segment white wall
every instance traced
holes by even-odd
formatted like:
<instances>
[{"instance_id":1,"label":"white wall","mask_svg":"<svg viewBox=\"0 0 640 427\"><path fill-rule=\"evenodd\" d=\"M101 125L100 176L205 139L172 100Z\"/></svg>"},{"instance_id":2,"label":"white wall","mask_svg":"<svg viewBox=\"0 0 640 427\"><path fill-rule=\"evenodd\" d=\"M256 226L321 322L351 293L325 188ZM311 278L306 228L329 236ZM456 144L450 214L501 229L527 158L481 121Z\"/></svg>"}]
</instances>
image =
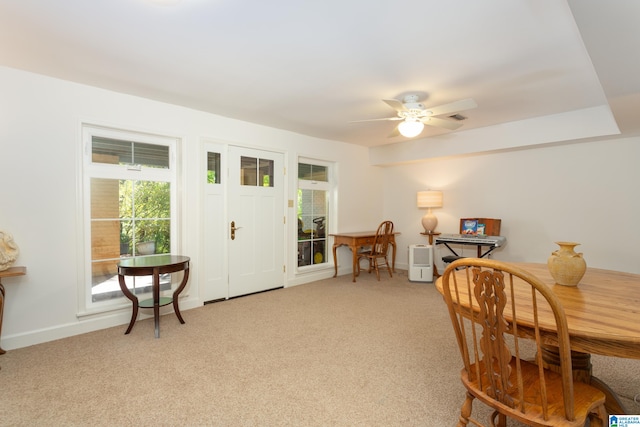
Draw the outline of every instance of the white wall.
<instances>
[{"instance_id":1,"label":"white wall","mask_svg":"<svg viewBox=\"0 0 640 427\"><path fill-rule=\"evenodd\" d=\"M192 258L189 299L180 303L183 309L202 305L199 295L201 181L198 176L202 140L207 140L284 151L289 171L294 171L298 155L337 162L340 188L338 228L343 231L374 229L381 219L382 194L377 190L381 185L382 170L368 165L368 151L360 146L312 138L175 106L0 67L0 181L3 187L0 202L0 229L12 234L21 252L16 264L28 267L26 276L4 280L6 295L1 343L3 348L10 349L98 329L127 323L130 316L130 305L107 315L79 318L77 290L83 263L81 216L78 208L79 186L77 170L80 160L80 129L83 122L181 137L182 198L183 238L180 249ZM322 275L333 275L332 268L304 278L295 275L295 266L289 265L286 285L302 283ZM350 255L346 249L340 251L341 271L345 273L350 265ZM287 199L295 200L295 176L289 173ZM288 209L288 223L296 230L295 209ZM286 238L292 241L296 238L295 231Z\"/></svg>"},{"instance_id":2,"label":"white wall","mask_svg":"<svg viewBox=\"0 0 640 427\"><path fill-rule=\"evenodd\" d=\"M105 316L78 319L77 287L83 258L77 169L80 155L80 125L84 122L175 136L182 139L183 210L183 250L193 261L189 299L180 306L186 309L200 305L199 290L201 188L198 173L203 140L266 148L284 152L291 172L299 155L338 162L338 223L332 231L354 231L375 228L382 219L392 219L399 232L398 268L406 268L408 244L426 242L421 233L420 217L425 213L415 207L416 192L428 188L444 190L444 208L436 210L440 232L457 232L459 218L470 216L502 218L502 233L509 243L494 253L498 260L545 262L558 240L577 240L589 266L640 273L640 231L633 223L640 215L640 202L638 198L640 138L627 138L422 161L418 163L383 167L369 165L369 151L363 147L307 137L179 107L0 67L0 180L3 189L0 199L0 229L12 233L22 252L16 264L27 266L27 276L4 280L6 299L1 346L9 349L129 322L129 306ZM295 275L295 266L288 265L287 286L333 274L333 269L306 276ZM340 249L341 274L350 272L350 251ZM291 248L295 239L295 210L288 209ZM287 199L295 200L295 176L289 174Z\"/></svg>"},{"instance_id":3,"label":"white wall","mask_svg":"<svg viewBox=\"0 0 640 427\"><path fill-rule=\"evenodd\" d=\"M400 232L398 265L407 267L407 245L428 242L421 234L420 218L426 211L416 208L416 191L436 188L444 191L444 207L433 211L439 219L437 230L444 233L458 233L460 217L485 217L502 219L501 234L507 237L506 246L494 252L494 258L509 261L538 262L545 263L551 252L558 248L553 242L562 240L582 243L575 250L583 253L588 266L640 274L640 227L635 226L640 214L639 184L640 170L637 165L640 158L640 138L617 139L552 146L444 159L434 159L408 165L384 167L385 197L385 216L393 220ZM441 256L449 254L447 249L439 246L436 255L442 272ZM464 254L473 255L476 247L468 247Z\"/></svg>"}]
</instances>

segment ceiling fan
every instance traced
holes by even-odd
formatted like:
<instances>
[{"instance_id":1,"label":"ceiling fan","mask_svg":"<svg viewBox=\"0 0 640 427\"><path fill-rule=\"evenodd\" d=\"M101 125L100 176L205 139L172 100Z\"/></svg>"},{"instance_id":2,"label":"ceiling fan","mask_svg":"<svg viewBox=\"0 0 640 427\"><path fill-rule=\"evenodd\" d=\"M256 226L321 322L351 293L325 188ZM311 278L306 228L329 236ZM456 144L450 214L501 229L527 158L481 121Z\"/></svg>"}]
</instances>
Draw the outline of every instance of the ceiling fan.
<instances>
[{"instance_id":1,"label":"ceiling fan","mask_svg":"<svg viewBox=\"0 0 640 427\"><path fill-rule=\"evenodd\" d=\"M363 120L357 122L374 121L402 121L397 127L390 137L401 135L410 138L414 137L420 134L424 128L425 123L427 125L453 130L457 129L463 124L459 121L465 119L455 113L462 111L472 109L477 107L476 102L470 98L438 106L427 108L419 101L419 96L414 94L404 96L402 101L395 99L384 99L382 100L397 112L397 116L387 118ZM448 115L455 120L445 119L438 116Z\"/></svg>"}]
</instances>

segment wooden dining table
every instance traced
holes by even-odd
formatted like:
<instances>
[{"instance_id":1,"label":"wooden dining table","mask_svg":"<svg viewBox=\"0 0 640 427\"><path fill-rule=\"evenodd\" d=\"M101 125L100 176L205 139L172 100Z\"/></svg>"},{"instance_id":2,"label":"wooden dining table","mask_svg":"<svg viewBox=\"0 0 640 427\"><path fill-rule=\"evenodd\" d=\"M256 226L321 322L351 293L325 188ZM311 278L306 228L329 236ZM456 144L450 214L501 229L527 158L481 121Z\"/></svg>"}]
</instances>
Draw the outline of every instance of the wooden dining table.
<instances>
[{"instance_id":1,"label":"wooden dining table","mask_svg":"<svg viewBox=\"0 0 640 427\"><path fill-rule=\"evenodd\" d=\"M580 283L576 287L557 285L549 272L546 264L526 263L512 263L531 273L550 286L562 303L567 318L575 380L589 383L604 392L607 399L605 404L609 414L626 414L625 408L617 395L602 381L591 375L591 354L623 358L640 359L640 275L603 269L588 268ZM557 347L553 346L553 331L547 331L546 341L551 345L546 345L542 355L546 364L553 365L557 354ZM442 278L438 278L436 285L439 292L443 294ZM518 326L522 334L527 334L526 328Z\"/></svg>"}]
</instances>

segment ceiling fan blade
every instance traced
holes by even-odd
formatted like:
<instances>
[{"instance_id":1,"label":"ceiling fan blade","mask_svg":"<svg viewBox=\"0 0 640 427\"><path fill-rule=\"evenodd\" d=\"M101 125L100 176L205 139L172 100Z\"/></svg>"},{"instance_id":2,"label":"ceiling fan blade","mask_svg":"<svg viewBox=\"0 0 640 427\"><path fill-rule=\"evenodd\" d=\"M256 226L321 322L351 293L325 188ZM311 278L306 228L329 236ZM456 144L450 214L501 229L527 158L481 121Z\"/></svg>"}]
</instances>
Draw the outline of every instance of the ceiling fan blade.
<instances>
[{"instance_id":1,"label":"ceiling fan blade","mask_svg":"<svg viewBox=\"0 0 640 427\"><path fill-rule=\"evenodd\" d=\"M401 136L400 132L399 131L398 126L395 126L393 131L386 137L391 138L393 138Z\"/></svg>"},{"instance_id":2,"label":"ceiling fan blade","mask_svg":"<svg viewBox=\"0 0 640 427\"><path fill-rule=\"evenodd\" d=\"M403 118L397 117L391 117L389 118L370 119L351 121L348 123L352 123L367 122L374 121L394 121L403 120Z\"/></svg>"},{"instance_id":3,"label":"ceiling fan blade","mask_svg":"<svg viewBox=\"0 0 640 427\"><path fill-rule=\"evenodd\" d=\"M479 105L475 102L472 98L466 99L430 108L426 108L426 112L430 112L431 115L436 116L454 113L475 108Z\"/></svg>"},{"instance_id":4,"label":"ceiling fan blade","mask_svg":"<svg viewBox=\"0 0 640 427\"><path fill-rule=\"evenodd\" d=\"M383 102L387 103L389 106L398 112L406 111L406 109L404 105L401 101L394 99L383 99Z\"/></svg>"},{"instance_id":5,"label":"ceiling fan blade","mask_svg":"<svg viewBox=\"0 0 640 427\"><path fill-rule=\"evenodd\" d=\"M444 128L451 130L455 130L461 127L462 123L450 120L443 119L435 117L427 117L420 120L426 125Z\"/></svg>"}]
</instances>

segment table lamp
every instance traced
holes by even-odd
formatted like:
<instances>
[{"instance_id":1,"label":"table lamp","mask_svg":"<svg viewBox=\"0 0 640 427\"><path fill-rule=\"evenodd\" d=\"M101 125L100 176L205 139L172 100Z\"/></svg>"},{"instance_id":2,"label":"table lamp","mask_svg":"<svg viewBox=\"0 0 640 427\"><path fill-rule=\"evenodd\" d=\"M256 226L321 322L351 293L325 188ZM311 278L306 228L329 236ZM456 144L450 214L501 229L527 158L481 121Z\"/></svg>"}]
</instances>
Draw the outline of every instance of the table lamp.
<instances>
[{"instance_id":1,"label":"table lamp","mask_svg":"<svg viewBox=\"0 0 640 427\"><path fill-rule=\"evenodd\" d=\"M443 206L443 195L441 191L426 190L428 191L419 191L417 194L417 208L428 208L428 212L422 217L422 224L425 230L425 233L429 234L433 233L437 225L437 219L430 209L435 208L439 208Z\"/></svg>"}]
</instances>

